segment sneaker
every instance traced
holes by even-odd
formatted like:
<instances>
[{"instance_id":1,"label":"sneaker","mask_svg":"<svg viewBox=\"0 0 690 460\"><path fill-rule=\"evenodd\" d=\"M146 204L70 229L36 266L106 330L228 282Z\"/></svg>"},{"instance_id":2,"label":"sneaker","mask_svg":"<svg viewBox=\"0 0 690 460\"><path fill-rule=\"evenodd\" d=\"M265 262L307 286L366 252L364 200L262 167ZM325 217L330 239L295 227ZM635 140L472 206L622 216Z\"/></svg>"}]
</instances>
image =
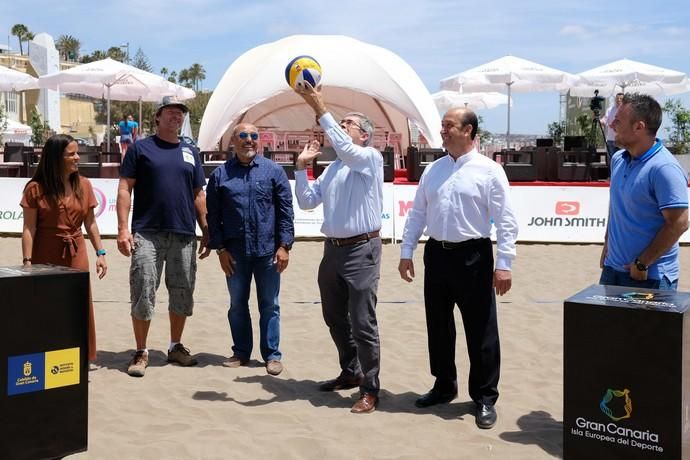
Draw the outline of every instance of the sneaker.
<instances>
[{"instance_id":1,"label":"sneaker","mask_svg":"<svg viewBox=\"0 0 690 460\"><path fill-rule=\"evenodd\" d=\"M173 363L177 363L182 366L193 366L197 364L197 360L190 355L190 349L185 348L180 342L173 347L172 351L169 351L167 361Z\"/></svg>"},{"instance_id":2,"label":"sneaker","mask_svg":"<svg viewBox=\"0 0 690 460\"><path fill-rule=\"evenodd\" d=\"M269 360L266 364L266 369L268 374L275 376L279 375L283 370L283 366L281 362L277 360Z\"/></svg>"},{"instance_id":3,"label":"sneaker","mask_svg":"<svg viewBox=\"0 0 690 460\"><path fill-rule=\"evenodd\" d=\"M236 355L234 355L231 357L226 361L221 364L225 367L234 368L235 368L248 365L249 361L248 359L243 359Z\"/></svg>"},{"instance_id":4,"label":"sneaker","mask_svg":"<svg viewBox=\"0 0 690 460\"><path fill-rule=\"evenodd\" d=\"M145 370L148 365L148 353L142 350L143 351L136 351L129 363L127 372L129 376L139 377L143 377L145 373Z\"/></svg>"}]
</instances>

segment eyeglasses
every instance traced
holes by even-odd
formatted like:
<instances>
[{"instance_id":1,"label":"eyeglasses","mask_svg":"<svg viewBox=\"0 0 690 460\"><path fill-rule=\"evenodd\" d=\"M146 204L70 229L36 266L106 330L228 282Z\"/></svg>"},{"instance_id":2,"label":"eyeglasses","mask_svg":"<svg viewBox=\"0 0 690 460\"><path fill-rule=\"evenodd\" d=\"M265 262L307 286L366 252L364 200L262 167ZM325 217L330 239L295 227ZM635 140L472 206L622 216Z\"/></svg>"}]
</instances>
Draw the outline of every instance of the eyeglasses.
<instances>
[{"instance_id":1,"label":"eyeglasses","mask_svg":"<svg viewBox=\"0 0 690 460\"><path fill-rule=\"evenodd\" d=\"M243 140L246 140L249 136L252 140L256 141L259 137L258 133L255 132L249 133L243 131L238 134L238 137Z\"/></svg>"},{"instance_id":2,"label":"eyeglasses","mask_svg":"<svg viewBox=\"0 0 690 460\"><path fill-rule=\"evenodd\" d=\"M364 131L360 124L359 124L354 120L348 119L344 119L340 121L340 126L343 127L352 125L353 126L362 131Z\"/></svg>"}]
</instances>

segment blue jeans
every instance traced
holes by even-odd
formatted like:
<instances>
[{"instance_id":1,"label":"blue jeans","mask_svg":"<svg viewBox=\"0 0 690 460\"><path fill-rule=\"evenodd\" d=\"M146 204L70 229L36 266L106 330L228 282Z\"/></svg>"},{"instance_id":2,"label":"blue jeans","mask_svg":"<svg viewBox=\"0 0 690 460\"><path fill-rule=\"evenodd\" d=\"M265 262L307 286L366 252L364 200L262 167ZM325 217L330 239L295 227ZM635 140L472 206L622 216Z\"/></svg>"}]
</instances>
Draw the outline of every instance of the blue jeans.
<instances>
[{"instance_id":1,"label":"blue jeans","mask_svg":"<svg viewBox=\"0 0 690 460\"><path fill-rule=\"evenodd\" d=\"M665 275L661 280L649 279L642 281L636 280L630 277L629 272L622 272L614 270L611 266L605 266L602 272L600 279L599 284L604 285L609 285L644 288L662 290L677 290L678 280L670 281Z\"/></svg>"},{"instance_id":2,"label":"blue jeans","mask_svg":"<svg viewBox=\"0 0 690 460\"><path fill-rule=\"evenodd\" d=\"M255 280L260 319L260 350L263 361L280 360L283 354L279 351L280 329L280 311L279 302L280 276L273 262L273 255L261 257L248 257L241 253L230 251L235 261L234 274L226 279L230 296L230 307L228 313L228 318L234 344L232 348L234 354L243 360L248 360L251 355L253 344L251 318L249 307L249 302L251 281L253 276Z\"/></svg>"}]
</instances>

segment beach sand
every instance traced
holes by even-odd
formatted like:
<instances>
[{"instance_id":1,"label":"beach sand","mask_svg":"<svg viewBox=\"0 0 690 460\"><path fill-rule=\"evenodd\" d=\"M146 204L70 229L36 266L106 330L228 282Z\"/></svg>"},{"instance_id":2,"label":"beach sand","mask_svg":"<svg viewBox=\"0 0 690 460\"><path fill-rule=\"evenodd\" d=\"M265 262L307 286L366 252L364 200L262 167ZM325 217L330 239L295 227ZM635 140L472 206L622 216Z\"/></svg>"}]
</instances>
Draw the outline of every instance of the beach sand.
<instances>
[{"instance_id":1,"label":"beach sand","mask_svg":"<svg viewBox=\"0 0 690 460\"><path fill-rule=\"evenodd\" d=\"M128 259L118 254L114 240L105 240L109 272L103 281L92 276L99 355L90 372L89 451L68 458L73 459L229 459L234 458L361 459L537 459L562 457L562 343L562 300L598 281L601 245L519 245L513 272L513 289L497 302L503 355L497 425L491 430L477 429L467 390L467 353L458 313L457 354L459 397L450 404L418 410L413 401L431 387L424 320L422 244L415 253L417 279L409 285L398 277L399 246L384 244L378 308L381 347L381 400L374 414L355 415L348 412L357 397L357 389L326 394L317 390L318 382L335 377L339 371L336 352L321 316L316 274L324 243L298 240L291 253L290 264L281 281L283 374L275 378L266 374L258 352L258 315L253 293L252 308L256 345L251 365L233 370L220 365L231 353L231 339L226 317L228 298L226 285L215 255L199 263L194 314L188 321L182 342L200 359L197 367L185 368L165 363L169 337L166 290L162 285L148 343L151 361L144 378L130 378L125 371L134 346L129 313ZM0 238L0 265L17 265L21 259L20 238ZM690 247L681 248L682 278L678 290L690 292Z\"/></svg>"}]
</instances>

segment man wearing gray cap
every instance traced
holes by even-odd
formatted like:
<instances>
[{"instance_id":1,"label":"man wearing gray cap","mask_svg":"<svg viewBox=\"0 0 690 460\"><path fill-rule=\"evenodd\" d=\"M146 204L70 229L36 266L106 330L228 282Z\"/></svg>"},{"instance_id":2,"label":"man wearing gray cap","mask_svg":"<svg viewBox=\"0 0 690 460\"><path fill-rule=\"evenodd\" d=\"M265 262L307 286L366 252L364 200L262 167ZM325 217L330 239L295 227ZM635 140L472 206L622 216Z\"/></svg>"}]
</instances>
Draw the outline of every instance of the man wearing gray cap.
<instances>
[{"instance_id":1,"label":"man wearing gray cap","mask_svg":"<svg viewBox=\"0 0 690 460\"><path fill-rule=\"evenodd\" d=\"M117 242L119 251L127 257L131 256L130 281L131 313L136 344L136 350L128 366L128 375L142 377L148 364L147 336L155 304L155 297L164 269L166 286L169 294L169 311L171 339L167 361L190 367L198 362L180 342L186 319L192 313L196 271L196 222L203 232L199 249L200 259L209 255L205 195L203 189L205 181L198 150L177 137L184 116L189 110L184 104L171 98L165 98L155 113L156 134L130 146L121 168L117 200L118 233ZM132 190L135 190L131 234L128 226Z\"/></svg>"}]
</instances>

